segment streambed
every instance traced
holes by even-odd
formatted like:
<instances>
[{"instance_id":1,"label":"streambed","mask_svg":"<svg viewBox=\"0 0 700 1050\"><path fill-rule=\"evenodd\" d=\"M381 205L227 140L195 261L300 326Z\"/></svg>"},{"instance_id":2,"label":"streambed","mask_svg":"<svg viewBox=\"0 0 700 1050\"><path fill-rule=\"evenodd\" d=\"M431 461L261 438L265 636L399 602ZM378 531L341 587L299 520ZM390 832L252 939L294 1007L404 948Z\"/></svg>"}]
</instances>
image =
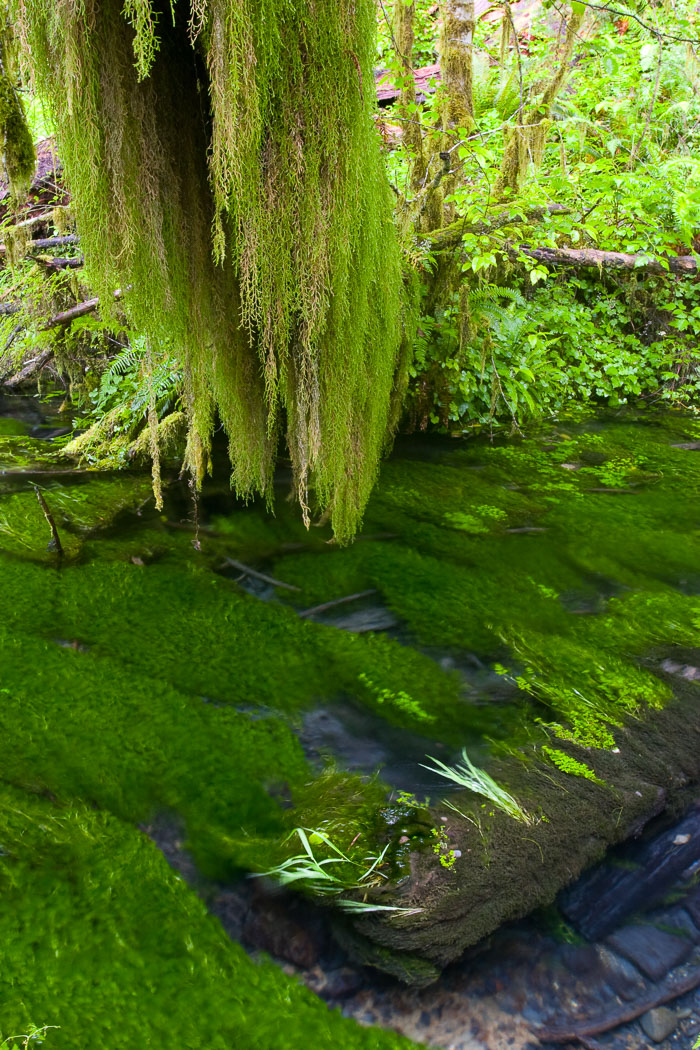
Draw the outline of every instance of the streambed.
<instances>
[{"instance_id":1,"label":"streambed","mask_svg":"<svg viewBox=\"0 0 700 1050\"><path fill-rule=\"evenodd\" d=\"M346 1022L270 964L250 962L140 829L168 814L181 824L183 843L199 875L220 887L281 862L294 826L323 830L360 862L387 846L382 876L368 900L422 910L415 915L375 913L345 920L339 937L350 957L422 985L501 923L544 903L614 842L672 803L680 808L700 770L698 684L681 671L700 663L700 425L690 418L645 412L603 413L552 424L526 439L406 440L385 465L360 538L348 549L332 545L327 527L304 530L285 500L288 479L280 471L274 518L261 506L238 506L220 482L207 486L195 506L186 485L172 480L162 516L153 511L148 474L134 470L102 475L75 470L46 435L63 428L27 402L8 399L0 406L0 520L2 792L0 878L5 899L1 933L6 949L0 1032L53 1023L46 1045L74 1047L88 1029L97 1046L132 1047L148 1031L148 1045L249 1046L399 1046L399 1037ZM435 759L455 767L463 749L516 795L529 820L522 825L435 771ZM65 554L59 559L33 485L38 485L55 520ZM488 890L488 905L473 909L475 879ZM280 1043L279 1015L288 1026Z\"/></svg>"}]
</instances>

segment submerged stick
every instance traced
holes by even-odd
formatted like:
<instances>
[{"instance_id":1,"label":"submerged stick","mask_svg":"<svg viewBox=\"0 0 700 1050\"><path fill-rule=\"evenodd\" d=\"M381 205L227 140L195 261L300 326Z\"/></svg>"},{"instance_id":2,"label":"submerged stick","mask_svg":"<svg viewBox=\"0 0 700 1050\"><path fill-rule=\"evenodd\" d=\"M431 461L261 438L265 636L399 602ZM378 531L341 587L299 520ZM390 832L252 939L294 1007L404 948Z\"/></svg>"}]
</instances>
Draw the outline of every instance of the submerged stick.
<instances>
[{"instance_id":1,"label":"submerged stick","mask_svg":"<svg viewBox=\"0 0 700 1050\"><path fill-rule=\"evenodd\" d=\"M243 573L275 586L297 592L301 590L299 587L285 583L250 567L232 558L226 557L224 560L226 564L237 569Z\"/></svg>"},{"instance_id":2,"label":"submerged stick","mask_svg":"<svg viewBox=\"0 0 700 1050\"><path fill-rule=\"evenodd\" d=\"M649 1010L669 1002L700 986L700 967L661 991L653 991L627 1008L595 1021L581 1022L568 1027L554 1028L539 1028L534 1033L541 1042L556 1043L565 1043L596 1035L602 1034L638 1018Z\"/></svg>"},{"instance_id":3,"label":"submerged stick","mask_svg":"<svg viewBox=\"0 0 700 1050\"><path fill-rule=\"evenodd\" d=\"M372 595L378 592L373 588L367 590L326 602L303 611L299 614L301 618L308 617L317 613L323 612L340 605L352 602Z\"/></svg>"},{"instance_id":4,"label":"submerged stick","mask_svg":"<svg viewBox=\"0 0 700 1050\"><path fill-rule=\"evenodd\" d=\"M64 551L60 539L55 521L51 512L41 491L38 486L34 485L34 490L39 503L52 533L52 540L48 548L55 550L59 557L63 557Z\"/></svg>"}]
</instances>

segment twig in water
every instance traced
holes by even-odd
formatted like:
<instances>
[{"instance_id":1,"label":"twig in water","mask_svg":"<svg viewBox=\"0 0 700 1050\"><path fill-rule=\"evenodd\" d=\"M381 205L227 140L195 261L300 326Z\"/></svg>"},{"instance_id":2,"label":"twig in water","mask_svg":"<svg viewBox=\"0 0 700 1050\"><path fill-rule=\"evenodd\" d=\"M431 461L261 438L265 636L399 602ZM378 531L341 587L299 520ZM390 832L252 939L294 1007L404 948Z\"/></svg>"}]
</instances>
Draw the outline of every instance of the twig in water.
<instances>
[{"instance_id":1,"label":"twig in water","mask_svg":"<svg viewBox=\"0 0 700 1050\"><path fill-rule=\"evenodd\" d=\"M302 589L298 587L278 580L266 574L260 572L232 558L226 557L224 560L227 565L237 569L246 575L253 577L274 586L298 592Z\"/></svg>"},{"instance_id":2,"label":"twig in water","mask_svg":"<svg viewBox=\"0 0 700 1050\"><path fill-rule=\"evenodd\" d=\"M327 602L305 610L299 614L302 618L326 611L337 606L355 601L372 595L376 593L376 589L369 589L367 590Z\"/></svg>"},{"instance_id":3,"label":"twig in water","mask_svg":"<svg viewBox=\"0 0 700 1050\"><path fill-rule=\"evenodd\" d=\"M596 1020L573 1023L568 1027L552 1028L538 1028L535 1033L539 1041L551 1043L564 1043L584 1039L590 1036L602 1034L636 1019L649 1010L671 1001L700 986L700 967L659 991L653 989L650 994L618 1012Z\"/></svg>"},{"instance_id":4,"label":"twig in water","mask_svg":"<svg viewBox=\"0 0 700 1050\"><path fill-rule=\"evenodd\" d=\"M52 539L49 545L49 550L55 550L59 557L63 557L64 553L54 518L39 487L34 485L34 490L39 503L52 533Z\"/></svg>"}]
</instances>

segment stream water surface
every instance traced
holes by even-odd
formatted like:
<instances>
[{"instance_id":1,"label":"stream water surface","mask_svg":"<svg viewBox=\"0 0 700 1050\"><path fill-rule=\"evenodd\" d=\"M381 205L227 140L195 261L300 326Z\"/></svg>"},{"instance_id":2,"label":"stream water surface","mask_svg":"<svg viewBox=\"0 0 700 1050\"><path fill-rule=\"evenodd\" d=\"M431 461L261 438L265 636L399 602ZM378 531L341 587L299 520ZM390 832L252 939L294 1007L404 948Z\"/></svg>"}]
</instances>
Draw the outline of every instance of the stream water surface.
<instances>
[{"instance_id":1,"label":"stream water surface","mask_svg":"<svg viewBox=\"0 0 700 1050\"><path fill-rule=\"evenodd\" d=\"M295 827L324 832L362 870L386 847L369 895L376 904L390 882L399 898L417 868L432 866L442 896L466 894L474 863L493 872L502 861L501 828L511 820L438 770L468 758L503 777L528 818L524 836L542 853L549 823L575 841L579 795L592 808L631 788L628 768L618 784L614 767L626 729L684 704L667 762L679 762L682 738L700 731L700 706L693 707L700 656L700 425L693 417L632 410L602 412L550 423L527 436L402 439L384 466L361 533L348 548L335 545L326 525L304 529L288 496L290 478L282 468L276 477L274 514L261 503L238 504L227 489L224 457L198 497L172 472L162 513L154 509L148 471L97 472L62 458L59 441L67 420L31 399L0 399L0 837L0 1038L45 1025L47 1047L359 1047L410 1046L400 1035L354 1023L379 1023L450 1050L536 1045L522 999L493 1005L499 982L518 983L479 949L481 1013L451 1015L444 996L465 1003L459 968L408 1004L376 956L367 956L348 925L341 955L319 934L301 958L270 946L269 926L280 928L289 943L317 928L319 914L244 878L280 863L300 844L288 837ZM584 941L550 911L528 927L509 928L509 951L546 959L550 973ZM689 1048L695 1022L691 1002L673 1030ZM676 813L693 797L688 770L678 774ZM286 959L287 972L241 947L236 938ZM564 800L561 813L538 801L552 782ZM303 988L297 975L346 1012L346 1018ZM621 1047L652 1045L638 1027ZM538 1020L551 1020L552 1002L540 994ZM697 877L688 862L683 893ZM57 527L58 551L44 507Z\"/></svg>"}]
</instances>

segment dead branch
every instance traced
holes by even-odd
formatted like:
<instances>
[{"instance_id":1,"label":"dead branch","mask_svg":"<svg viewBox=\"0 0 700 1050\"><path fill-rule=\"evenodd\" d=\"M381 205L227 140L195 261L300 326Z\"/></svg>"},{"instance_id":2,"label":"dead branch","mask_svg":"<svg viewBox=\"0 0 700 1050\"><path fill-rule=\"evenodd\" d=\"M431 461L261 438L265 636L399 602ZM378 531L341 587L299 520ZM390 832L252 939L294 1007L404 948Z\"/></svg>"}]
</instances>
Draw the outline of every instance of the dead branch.
<instances>
[{"instance_id":1,"label":"dead branch","mask_svg":"<svg viewBox=\"0 0 700 1050\"><path fill-rule=\"evenodd\" d=\"M557 214L566 215L571 214L572 209L562 204L553 203L547 206L531 209L521 215L508 211L502 211L491 218L475 224L468 224L460 219L440 229L427 234L426 237L433 251L443 251L458 246L466 233L479 235L492 232L502 227L520 222L526 223L540 221L548 216Z\"/></svg>"},{"instance_id":2,"label":"dead branch","mask_svg":"<svg viewBox=\"0 0 700 1050\"><path fill-rule=\"evenodd\" d=\"M49 547L57 553L60 559L64 553L54 518L42 493L38 486L34 485L35 494L43 512L52 534L52 540Z\"/></svg>"},{"instance_id":3,"label":"dead branch","mask_svg":"<svg viewBox=\"0 0 700 1050\"><path fill-rule=\"evenodd\" d=\"M99 297L95 297L77 304L67 310L55 315L46 322L42 327L45 330L69 323L78 318L94 311L99 305ZM113 294L115 300L120 300L124 294L121 289L117 289Z\"/></svg>"},{"instance_id":4,"label":"dead branch","mask_svg":"<svg viewBox=\"0 0 700 1050\"><path fill-rule=\"evenodd\" d=\"M56 208L52 206L37 214L19 222L13 224L12 228L14 229L31 227L36 225L40 225L51 220L55 211L59 209L68 213L71 207L63 205Z\"/></svg>"},{"instance_id":5,"label":"dead branch","mask_svg":"<svg viewBox=\"0 0 700 1050\"><path fill-rule=\"evenodd\" d=\"M601 1034L637 1019L649 1010L674 1000L700 986L700 967L689 974L660 990L652 990L649 994L630 1006L619 1011L593 1021L586 1021L566 1027L537 1029L535 1033L540 1041L552 1043L565 1043Z\"/></svg>"},{"instance_id":6,"label":"dead branch","mask_svg":"<svg viewBox=\"0 0 700 1050\"><path fill-rule=\"evenodd\" d=\"M275 586L293 591L300 591L299 587L279 581L232 558L226 557L224 560L227 565L237 569L244 574Z\"/></svg>"},{"instance_id":7,"label":"dead branch","mask_svg":"<svg viewBox=\"0 0 700 1050\"><path fill-rule=\"evenodd\" d=\"M367 590L329 601L303 611L299 614L302 619L328 610L344 604L350 603L375 594L377 590L373 588Z\"/></svg>"}]
</instances>

